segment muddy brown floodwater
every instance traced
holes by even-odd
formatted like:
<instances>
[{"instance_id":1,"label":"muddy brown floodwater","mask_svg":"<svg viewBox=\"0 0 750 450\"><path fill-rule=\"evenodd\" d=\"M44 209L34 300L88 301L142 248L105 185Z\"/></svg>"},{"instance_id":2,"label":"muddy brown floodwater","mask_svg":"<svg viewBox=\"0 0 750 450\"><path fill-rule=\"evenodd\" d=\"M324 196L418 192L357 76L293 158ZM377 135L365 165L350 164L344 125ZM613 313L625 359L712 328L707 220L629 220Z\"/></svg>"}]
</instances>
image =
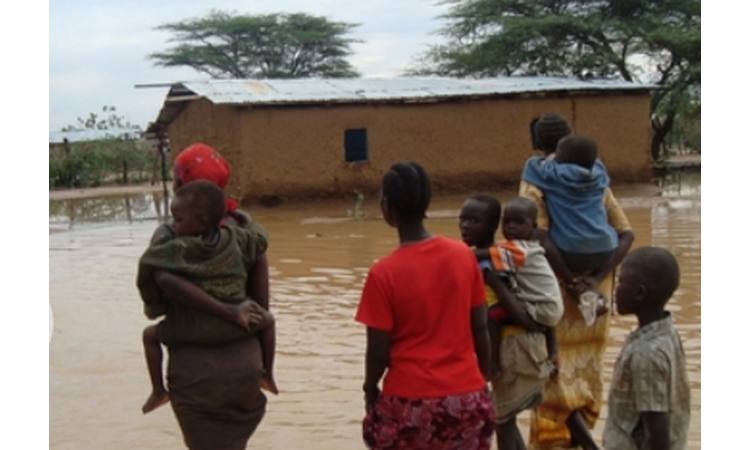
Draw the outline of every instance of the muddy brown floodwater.
<instances>
[{"instance_id":1,"label":"muddy brown floodwater","mask_svg":"<svg viewBox=\"0 0 750 450\"><path fill-rule=\"evenodd\" d=\"M175 418L168 405L144 417L139 410L149 390L140 337L142 329L149 323L142 315L140 299L134 285L136 264L163 209L161 200L150 194L50 202L50 301L55 318L50 350L50 446L55 449L182 449L182 441ZM362 449L360 421L364 411L361 390L365 337L364 328L352 320L368 266L398 245L396 234L380 218L376 199L367 199L361 207L364 219L353 219L354 203L344 201L287 205L271 209L258 208L251 213L270 231L270 249L272 309L277 318L277 379L282 394L269 400L267 415L250 442L253 449ZM700 174L679 174L662 182L662 192L653 186L614 186L614 191L634 226L637 246L658 245L670 249L680 261L682 277L680 288L669 305L687 352L692 401L689 449L700 449L701 402L700 193ZM434 198L426 225L432 232L458 238L457 215L464 195ZM613 364L627 333L635 326L634 318L614 316L605 365L605 380L611 380ZM594 432L600 440L607 407ZM528 433L528 415L520 416L523 433ZM511 197L513 192L496 192L502 201Z\"/></svg>"}]
</instances>

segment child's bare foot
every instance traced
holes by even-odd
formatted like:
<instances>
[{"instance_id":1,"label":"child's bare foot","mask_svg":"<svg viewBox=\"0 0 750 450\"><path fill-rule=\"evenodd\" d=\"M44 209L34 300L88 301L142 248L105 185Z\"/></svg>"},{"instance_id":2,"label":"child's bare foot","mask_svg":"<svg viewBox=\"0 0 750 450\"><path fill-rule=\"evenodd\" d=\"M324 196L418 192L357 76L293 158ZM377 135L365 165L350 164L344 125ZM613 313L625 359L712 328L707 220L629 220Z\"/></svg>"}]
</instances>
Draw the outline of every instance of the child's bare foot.
<instances>
[{"instance_id":1,"label":"child's bare foot","mask_svg":"<svg viewBox=\"0 0 750 450\"><path fill-rule=\"evenodd\" d=\"M265 390L275 395L279 394L278 388L272 376L263 376L260 381L260 387Z\"/></svg>"},{"instance_id":2,"label":"child's bare foot","mask_svg":"<svg viewBox=\"0 0 750 450\"><path fill-rule=\"evenodd\" d=\"M166 403L170 400L168 391L153 391L144 404L142 408L143 415L153 410Z\"/></svg>"}]
</instances>

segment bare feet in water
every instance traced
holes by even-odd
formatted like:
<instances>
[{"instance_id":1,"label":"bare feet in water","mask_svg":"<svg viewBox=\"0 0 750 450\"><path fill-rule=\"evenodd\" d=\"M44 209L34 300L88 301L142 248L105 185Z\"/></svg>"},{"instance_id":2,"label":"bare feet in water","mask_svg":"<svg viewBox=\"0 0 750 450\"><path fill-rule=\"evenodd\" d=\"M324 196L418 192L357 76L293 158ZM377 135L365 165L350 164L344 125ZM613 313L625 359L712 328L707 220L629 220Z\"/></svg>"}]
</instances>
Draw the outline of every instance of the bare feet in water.
<instances>
[{"instance_id":1,"label":"bare feet in water","mask_svg":"<svg viewBox=\"0 0 750 450\"><path fill-rule=\"evenodd\" d=\"M279 394L278 388L272 376L263 376L260 381L260 387L265 390L275 395Z\"/></svg>"},{"instance_id":2,"label":"bare feet in water","mask_svg":"<svg viewBox=\"0 0 750 450\"><path fill-rule=\"evenodd\" d=\"M164 404L170 402L169 393L166 391L153 391L144 404L142 408L142 413L145 414L155 409Z\"/></svg>"}]
</instances>

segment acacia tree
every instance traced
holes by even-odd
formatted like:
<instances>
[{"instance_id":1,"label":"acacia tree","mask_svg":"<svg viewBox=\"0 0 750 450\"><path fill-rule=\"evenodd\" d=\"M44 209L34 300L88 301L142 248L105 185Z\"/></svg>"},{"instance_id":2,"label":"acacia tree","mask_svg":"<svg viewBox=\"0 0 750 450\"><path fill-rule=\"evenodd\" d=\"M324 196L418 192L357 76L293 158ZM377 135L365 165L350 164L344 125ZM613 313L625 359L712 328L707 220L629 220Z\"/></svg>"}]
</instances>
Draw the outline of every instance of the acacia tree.
<instances>
[{"instance_id":1,"label":"acacia tree","mask_svg":"<svg viewBox=\"0 0 750 450\"><path fill-rule=\"evenodd\" d=\"M358 75L346 58L352 53L349 45L359 41L345 36L358 25L349 23L331 21L324 17L311 16L303 13L287 14L241 15L213 10L206 17L163 24L156 29L172 32L173 37L169 40L177 45L163 52L153 53L147 56L158 66L187 66L215 78L257 78L352 77Z\"/></svg>"},{"instance_id":2,"label":"acacia tree","mask_svg":"<svg viewBox=\"0 0 750 450\"><path fill-rule=\"evenodd\" d=\"M652 158L659 159L666 135L673 129L680 110L700 104L700 0L446 0L454 5L443 18L448 22L439 32L448 39L448 44L431 47L422 59L422 65L411 72L461 76L536 75L569 76L581 78L615 78L653 83L660 87L652 97Z\"/></svg>"}]
</instances>

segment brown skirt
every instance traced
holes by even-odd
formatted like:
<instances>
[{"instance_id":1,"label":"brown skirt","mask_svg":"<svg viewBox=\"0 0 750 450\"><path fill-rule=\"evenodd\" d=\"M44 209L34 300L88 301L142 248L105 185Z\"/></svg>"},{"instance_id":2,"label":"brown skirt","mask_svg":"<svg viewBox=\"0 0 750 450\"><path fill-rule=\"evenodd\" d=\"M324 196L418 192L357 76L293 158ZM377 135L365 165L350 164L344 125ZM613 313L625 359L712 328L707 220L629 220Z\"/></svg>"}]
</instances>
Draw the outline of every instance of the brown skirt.
<instances>
[{"instance_id":1,"label":"brown skirt","mask_svg":"<svg viewBox=\"0 0 750 450\"><path fill-rule=\"evenodd\" d=\"M257 338L252 337L218 345L207 346L191 345L172 346L169 350L168 379L171 405L180 426L186 446L192 450L240 450L246 448L248 440L264 416L267 398L259 389L259 381L262 374L261 349Z\"/></svg>"}]
</instances>

